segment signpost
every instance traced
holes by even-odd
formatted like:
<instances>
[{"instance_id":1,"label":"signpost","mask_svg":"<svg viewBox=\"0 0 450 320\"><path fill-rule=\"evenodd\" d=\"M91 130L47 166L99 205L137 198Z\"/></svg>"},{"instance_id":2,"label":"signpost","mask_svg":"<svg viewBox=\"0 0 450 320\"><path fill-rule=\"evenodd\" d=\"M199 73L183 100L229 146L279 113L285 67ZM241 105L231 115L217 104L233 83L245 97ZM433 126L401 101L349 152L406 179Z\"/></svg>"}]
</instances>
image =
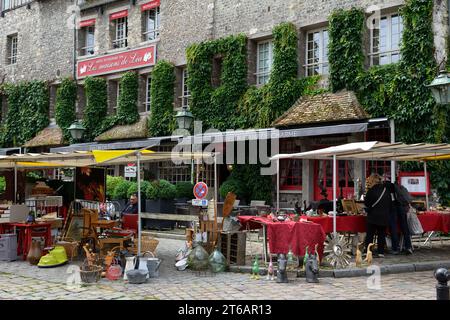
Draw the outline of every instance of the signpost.
<instances>
[{"instance_id":1,"label":"signpost","mask_svg":"<svg viewBox=\"0 0 450 320\"><path fill-rule=\"evenodd\" d=\"M135 163L130 163L126 166L125 167L125 177L128 178L135 178L137 174L137 170L136 165Z\"/></svg>"},{"instance_id":2,"label":"signpost","mask_svg":"<svg viewBox=\"0 0 450 320\"><path fill-rule=\"evenodd\" d=\"M194 196L197 198L192 200L192 205L195 206L200 206L205 207L203 206L208 206L208 200L203 198L207 197L208 191L208 186L203 182L199 182L194 186L193 190Z\"/></svg>"}]
</instances>

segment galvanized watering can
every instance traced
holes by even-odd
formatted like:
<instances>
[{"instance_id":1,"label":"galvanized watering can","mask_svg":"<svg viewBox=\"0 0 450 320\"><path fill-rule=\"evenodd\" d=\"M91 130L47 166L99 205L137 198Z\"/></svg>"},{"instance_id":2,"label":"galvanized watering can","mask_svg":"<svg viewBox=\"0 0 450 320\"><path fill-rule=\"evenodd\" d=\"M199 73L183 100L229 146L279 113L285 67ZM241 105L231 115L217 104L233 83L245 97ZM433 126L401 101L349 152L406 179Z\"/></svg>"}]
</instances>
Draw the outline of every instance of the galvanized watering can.
<instances>
[{"instance_id":1,"label":"galvanized watering can","mask_svg":"<svg viewBox=\"0 0 450 320\"><path fill-rule=\"evenodd\" d=\"M149 276L150 278L159 277L159 268L161 264L161 259L155 257L153 253L148 251L143 254L150 254L153 256L151 257L147 257L147 267L149 274Z\"/></svg>"}]
</instances>

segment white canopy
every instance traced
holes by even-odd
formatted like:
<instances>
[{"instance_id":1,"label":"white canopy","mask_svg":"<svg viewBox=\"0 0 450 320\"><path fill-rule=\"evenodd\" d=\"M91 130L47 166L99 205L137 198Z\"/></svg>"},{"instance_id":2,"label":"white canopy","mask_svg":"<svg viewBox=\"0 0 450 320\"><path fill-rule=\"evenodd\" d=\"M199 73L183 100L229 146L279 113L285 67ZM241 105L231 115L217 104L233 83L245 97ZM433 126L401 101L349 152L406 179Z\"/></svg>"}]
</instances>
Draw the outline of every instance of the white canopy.
<instances>
[{"instance_id":1,"label":"white canopy","mask_svg":"<svg viewBox=\"0 0 450 320\"><path fill-rule=\"evenodd\" d=\"M288 159L333 159L333 155L339 160L373 160L396 161L417 161L440 160L450 159L450 144L431 144L421 143L415 144L389 143L373 141L371 142L362 142L352 143L316 150L299 153L289 154L280 154L272 157L271 160Z\"/></svg>"},{"instance_id":2,"label":"white canopy","mask_svg":"<svg viewBox=\"0 0 450 320\"><path fill-rule=\"evenodd\" d=\"M279 160L284 159L318 159L333 160L333 217L334 235L336 235L336 166L336 160L370 160L393 161L423 161L424 165L425 177L427 173L426 161L445 160L450 159L450 144L435 144L419 143L415 144L393 143L389 143L374 141L369 142L362 142L352 143L316 150L291 154L280 154L270 157L271 161L277 161L277 209L279 209ZM428 194L426 194L426 204L428 209Z\"/></svg>"}]
</instances>

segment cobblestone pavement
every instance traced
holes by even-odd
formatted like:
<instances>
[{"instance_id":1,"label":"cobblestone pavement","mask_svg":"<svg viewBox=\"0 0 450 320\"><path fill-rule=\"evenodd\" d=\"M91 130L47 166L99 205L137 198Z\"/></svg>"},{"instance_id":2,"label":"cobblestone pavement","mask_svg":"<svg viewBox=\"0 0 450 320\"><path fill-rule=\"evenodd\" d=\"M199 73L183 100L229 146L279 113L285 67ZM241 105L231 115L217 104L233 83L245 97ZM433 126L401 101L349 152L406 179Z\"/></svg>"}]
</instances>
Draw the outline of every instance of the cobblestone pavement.
<instances>
[{"instance_id":1,"label":"cobblestone pavement","mask_svg":"<svg viewBox=\"0 0 450 320\"><path fill-rule=\"evenodd\" d=\"M179 240L161 239L157 253L163 260L159 278L149 280L147 284L135 285L129 284L121 280L113 281L103 279L97 284L83 286L78 288L70 288L66 283L68 266L48 269L40 269L23 261L7 262L0 262L0 299L80 299L84 300L107 299L124 299L129 300L154 299L158 300L175 299L215 300L226 299L236 300L249 299L361 299L369 300L386 299L435 299L435 282L432 271L381 276L380 283L380 289L369 289L367 285L369 278L364 277L350 278L322 278L318 284L307 284L303 278L290 278L290 284L278 284L274 281L267 280L263 277L259 280L251 280L249 274L223 273L215 275L200 276L188 270L184 271L178 271L173 267L175 253L183 242Z\"/></svg>"}]
</instances>

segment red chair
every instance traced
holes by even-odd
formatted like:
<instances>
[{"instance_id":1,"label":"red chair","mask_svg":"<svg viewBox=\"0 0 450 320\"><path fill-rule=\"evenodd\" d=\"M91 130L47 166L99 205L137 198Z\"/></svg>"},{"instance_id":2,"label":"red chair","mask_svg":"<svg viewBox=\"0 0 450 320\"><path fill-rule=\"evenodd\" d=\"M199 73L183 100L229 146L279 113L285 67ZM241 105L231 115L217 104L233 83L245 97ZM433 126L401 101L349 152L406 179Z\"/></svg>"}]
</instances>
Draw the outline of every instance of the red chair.
<instances>
[{"instance_id":1,"label":"red chair","mask_svg":"<svg viewBox=\"0 0 450 320\"><path fill-rule=\"evenodd\" d=\"M136 234L137 234L138 228L138 214L123 214L122 217L122 228L125 229L131 230Z\"/></svg>"}]
</instances>

